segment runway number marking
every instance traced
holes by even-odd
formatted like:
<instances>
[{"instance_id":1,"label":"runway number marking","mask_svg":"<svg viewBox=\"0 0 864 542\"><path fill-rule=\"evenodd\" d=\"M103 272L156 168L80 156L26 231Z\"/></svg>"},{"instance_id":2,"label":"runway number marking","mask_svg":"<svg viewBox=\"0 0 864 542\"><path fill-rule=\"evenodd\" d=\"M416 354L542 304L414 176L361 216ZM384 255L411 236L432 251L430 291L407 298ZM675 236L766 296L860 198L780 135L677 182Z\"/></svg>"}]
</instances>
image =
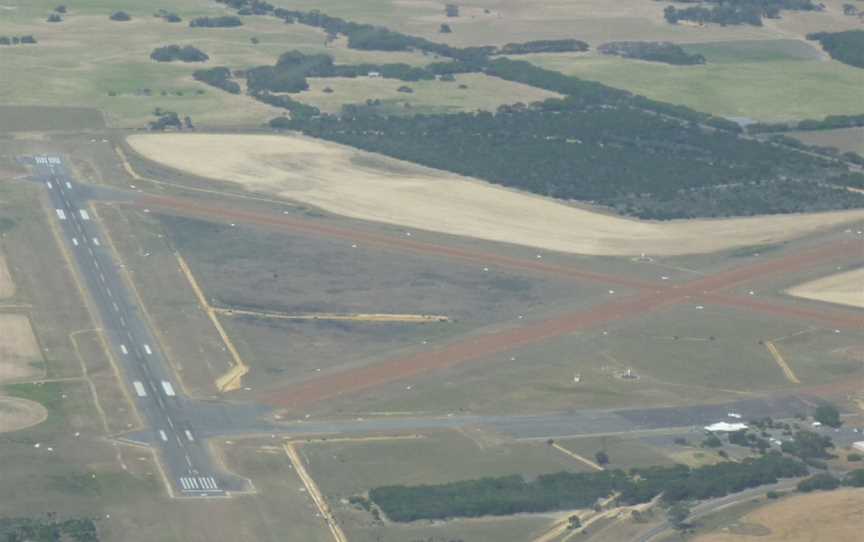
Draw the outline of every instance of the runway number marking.
<instances>
[{"instance_id":1,"label":"runway number marking","mask_svg":"<svg viewBox=\"0 0 864 542\"><path fill-rule=\"evenodd\" d=\"M190 442L194 442L195 439L190 430L189 431L188 429L184 431L186 437Z\"/></svg>"},{"instance_id":2,"label":"runway number marking","mask_svg":"<svg viewBox=\"0 0 864 542\"><path fill-rule=\"evenodd\" d=\"M161 440L167 442L168 438L166 432L163 430L159 430L159 433Z\"/></svg>"},{"instance_id":3,"label":"runway number marking","mask_svg":"<svg viewBox=\"0 0 864 542\"><path fill-rule=\"evenodd\" d=\"M141 381L134 381L133 384L134 390L135 388L136 394L140 397L147 397L147 393L145 388Z\"/></svg>"},{"instance_id":4,"label":"runway number marking","mask_svg":"<svg viewBox=\"0 0 864 542\"><path fill-rule=\"evenodd\" d=\"M51 182L46 182L47 187L49 190L53 189L53 186Z\"/></svg>"},{"instance_id":5,"label":"runway number marking","mask_svg":"<svg viewBox=\"0 0 864 542\"><path fill-rule=\"evenodd\" d=\"M66 220L66 216L65 212L61 209L56 209L56 212L60 220Z\"/></svg>"},{"instance_id":6,"label":"runway number marking","mask_svg":"<svg viewBox=\"0 0 864 542\"><path fill-rule=\"evenodd\" d=\"M78 245L79 247L79 243L77 239L73 237L72 240L73 245L77 247Z\"/></svg>"},{"instance_id":7,"label":"runway number marking","mask_svg":"<svg viewBox=\"0 0 864 542\"><path fill-rule=\"evenodd\" d=\"M86 220L90 220L90 218L89 214L86 210L82 209L80 209L79 212L82 219L86 221Z\"/></svg>"},{"instance_id":8,"label":"runway number marking","mask_svg":"<svg viewBox=\"0 0 864 542\"><path fill-rule=\"evenodd\" d=\"M152 355L152 351L148 344L144 344L143 347L147 355Z\"/></svg>"},{"instance_id":9,"label":"runway number marking","mask_svg":"<svg viewBox=\"0 0 864 542\"><path fill-rule=\"evenodd\" d=\"M170 382L162 380L161 384L164 391L167 396L172 397L176 396L176 392L174 391L173 387Z\"/></svg>"},{"instance_id":10,"label":"runway number marking","mask_svg":"<svg viewBox=\"0 0 864 542\"><path fill-rule=\"evenodd\" d=\"M128 350L126 346L122 344L121 343L120 348L121 350L124 355L128 355Z\"/></svg>"},{"instance_id":11,"label":"runway number marking","mask_svg":"<svg viewBox=\"0 0 864 542\"><path fill-rule=\"evenodd\" d=\"M100 246L100 242L97 236L92 239L94 245L96 246Z\"/></svg>"},{"instance_id":12,"label":"runway number marking","mask_svg":"<svg viewBox=\"0 0 864 542\"><path fill-rule=\"evenodd\" d=\"M65 184L67 188L71 190L72 188L72 187L71 183L67 181Z\"/></svg>"}]
</instances>

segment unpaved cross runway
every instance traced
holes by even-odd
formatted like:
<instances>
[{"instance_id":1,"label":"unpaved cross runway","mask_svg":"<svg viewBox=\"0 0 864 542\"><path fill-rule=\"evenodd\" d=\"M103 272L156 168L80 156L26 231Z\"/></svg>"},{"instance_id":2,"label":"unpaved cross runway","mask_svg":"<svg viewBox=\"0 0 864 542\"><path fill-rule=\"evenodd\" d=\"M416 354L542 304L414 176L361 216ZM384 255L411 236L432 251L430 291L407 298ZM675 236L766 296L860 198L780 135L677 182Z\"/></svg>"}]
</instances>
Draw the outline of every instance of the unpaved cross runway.
<instances>
[{"instance_id":1,"label":"unpaved cross runway","mask_svg":"<svg viewBox=\"0 0 864 542\"><path fill-rule=\"evenodd\" d=\"M572 253L599 255L670 255L711 252L736 247L779 242L817 230L864 218L864 210L812 214L754 217L736 219L653 222L633 220L578 208L547 198L498 187L488 183L406 163L332 143L299 136L198 134L150 134L130 136L130 146L147 158L193 175L237 183L248 189L298 201L339 215L403 226Z\"/></svg>"}]
</instances>

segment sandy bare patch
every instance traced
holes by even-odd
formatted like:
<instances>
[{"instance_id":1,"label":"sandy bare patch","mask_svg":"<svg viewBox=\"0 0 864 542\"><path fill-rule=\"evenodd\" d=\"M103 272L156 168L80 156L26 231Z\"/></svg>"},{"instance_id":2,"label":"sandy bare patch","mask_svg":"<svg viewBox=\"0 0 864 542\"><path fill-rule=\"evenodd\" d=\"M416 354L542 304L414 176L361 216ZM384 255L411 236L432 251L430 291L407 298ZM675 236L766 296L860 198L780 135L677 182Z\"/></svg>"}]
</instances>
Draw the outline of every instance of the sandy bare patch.
<instances>
[{"instance_id":1,"label":"sandy bare patch","mask_svg":"<svg viewBox=\"0 0 864 542\"><path fill-rule=\"evenodd\" d=\"M0 383L10 381L30 379L43 375L43 369L36 365L44 361L37 343L28 316L13 314L0 314Z\"/></svg>"},{"instance_id":2,"label":"sandy bare patch","mask_svg":"<svg viewBox=\"0 0 864 542\"><path fill-rule=\"evenodd\" d=\"M151 134L129 136L129 144L145 157L194 175L238 183L244 187L312 205L336 214L409 227L566 252L599 255L669 255L711 252L735 247L778 242L816 230L864 218L863 210L841 212L743 218L739 219L675 221L662 223L633 220L594 212L541 197L502 188L483 182L364 152L349 147L299 136L195 134Z\"/></svg>"},{"instance_id":3,"label":"sandy bare patch","mask_svg":"<svg viewBox=\"0 0 864 542\"><path fill-rule=\"evenodd\" d=\"M759 509L744 516L738 523L742 525L757 525L769 529L770 533L760 532L755 536L732 532L711 534L698 537L696 542L740 542L744 540L757 540L761 542L797 542L859 540L864 519L864 489L843 489L829 492L818 492L811 494L791 497Z\"/></svg>"},{"instance_id":4,"label":"sandy bare patch","mask_svg":"<svg viewBox=\"0 0 864 542\"><path fill-rule=\"evenodd\" d=\"M788 295L815 300L864 308L864 268L836 274L799 285L787 290Z\"/></svg>"},{"instance_id":5,"label":"sandy bare patch","mask_svg":"<svg viewBox=\"0 0 864 542\"><path fill-rule=\"evenodd\" d=\"M4 257L2 253L0 253L0 299L8 298L15 294L15 286L10 274Z\"/></svg>"},{"instance_id":6,"label":"sandy bare patch","mask_svg":"<svg viewBox=\"0 0 864 542\"><path fill-rule=\"evenodd\" d=\"M0 433L15 431L39 424L47 418L47 411L44 406L36 402L22 398L8 397L0 397Z\"/></svg>"}]
</instances>

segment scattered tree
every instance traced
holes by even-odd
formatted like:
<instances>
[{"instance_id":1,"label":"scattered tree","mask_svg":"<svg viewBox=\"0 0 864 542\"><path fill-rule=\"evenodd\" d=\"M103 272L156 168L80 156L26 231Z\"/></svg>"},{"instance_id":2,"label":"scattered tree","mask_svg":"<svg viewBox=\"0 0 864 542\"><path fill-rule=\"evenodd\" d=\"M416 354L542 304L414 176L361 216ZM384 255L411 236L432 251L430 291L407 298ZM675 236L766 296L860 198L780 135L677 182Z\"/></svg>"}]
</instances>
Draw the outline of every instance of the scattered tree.
<instances>
[{"instance_id":1,"label":"scattered tree","mask_svg":"<svg viewBox=\"0 0 864 542\"><path fill-rule=\"evenodd\" d=\"M671 506L667 511L667 518L670 524L677 530L683 530L686 526L686 521L690 515L690 509L684 502L678 502Z\"/></svg>"},{"instance_id":2,"label":"scattered tree","mask_svg":"<svg viewBox=\"0 0 864 542\"><path fill-rule=\"evenodd\" d=\"M597 464L602 466L609 463L609 456L605 451L601 450L601 451L596 452L595 457Z\"/></svg>"},{"instance_id":3,"label":"scattered tree","mask_svg":"<svg viewBox=\"0 0 864 542\"><path fill-rule=\"evenodd\" d=\"M828 404L821 404L816 409L814 413L814 419L824 425L835 428L840 427L842 423L838 409L834 405Z\"/></svg>"},{"instance_id":4,"label":"scattered tree","mask_svg":"<svg viewBox=\"0 0 864 542\"><path fill-rule=\"evenodd\" d=\"M449 34L452 33L452 29L450 25L445 23L441 23L439 30L439 33L445 34Z\"/></svg>"},{"instance_id":5,"label":"scattered tree","mask_svg":"<svg viewBox=\"0 0 864 542\"><path fill-rule=\"evenodd\" d=\"M62 22L63 18L57 13L53 13L48 16L47 21L47 22L52 23L57 23Z\"/></svg>"}]
</instances>

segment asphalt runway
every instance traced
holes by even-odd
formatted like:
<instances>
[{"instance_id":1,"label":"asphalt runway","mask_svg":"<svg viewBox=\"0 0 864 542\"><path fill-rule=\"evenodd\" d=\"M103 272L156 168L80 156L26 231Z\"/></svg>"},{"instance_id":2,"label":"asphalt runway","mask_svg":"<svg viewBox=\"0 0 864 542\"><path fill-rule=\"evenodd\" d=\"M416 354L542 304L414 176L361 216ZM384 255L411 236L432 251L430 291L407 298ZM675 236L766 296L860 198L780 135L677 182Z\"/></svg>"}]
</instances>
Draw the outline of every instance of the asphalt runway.
<instances>
[{"instance_id":1,"label":"asphalt runway","mask_svg":"<svg viewBox=\"0 0 864 542\"><path fill-rule=\"evenodd\" d=\"M43 183L55 209L52 219L56 221L67 249L97 310L107 339L127 381L128 389L149 429L128 438L142 444L150 444L158 449L164 471L176 496L213 497L245 489L247 484L245 480L217 471L204 442L198 438L199 422L205 421L211 426L228 423L239 415L254 423L255 417L245 408L232 409L228 414L224 406L193 403L183 396L156 340L121 273L122 264L115 261L100 225L94 220L86 199L88 192L76 183L58 156L38 156L32 159L36 180Z\"/></svg>"}]
</instances>

